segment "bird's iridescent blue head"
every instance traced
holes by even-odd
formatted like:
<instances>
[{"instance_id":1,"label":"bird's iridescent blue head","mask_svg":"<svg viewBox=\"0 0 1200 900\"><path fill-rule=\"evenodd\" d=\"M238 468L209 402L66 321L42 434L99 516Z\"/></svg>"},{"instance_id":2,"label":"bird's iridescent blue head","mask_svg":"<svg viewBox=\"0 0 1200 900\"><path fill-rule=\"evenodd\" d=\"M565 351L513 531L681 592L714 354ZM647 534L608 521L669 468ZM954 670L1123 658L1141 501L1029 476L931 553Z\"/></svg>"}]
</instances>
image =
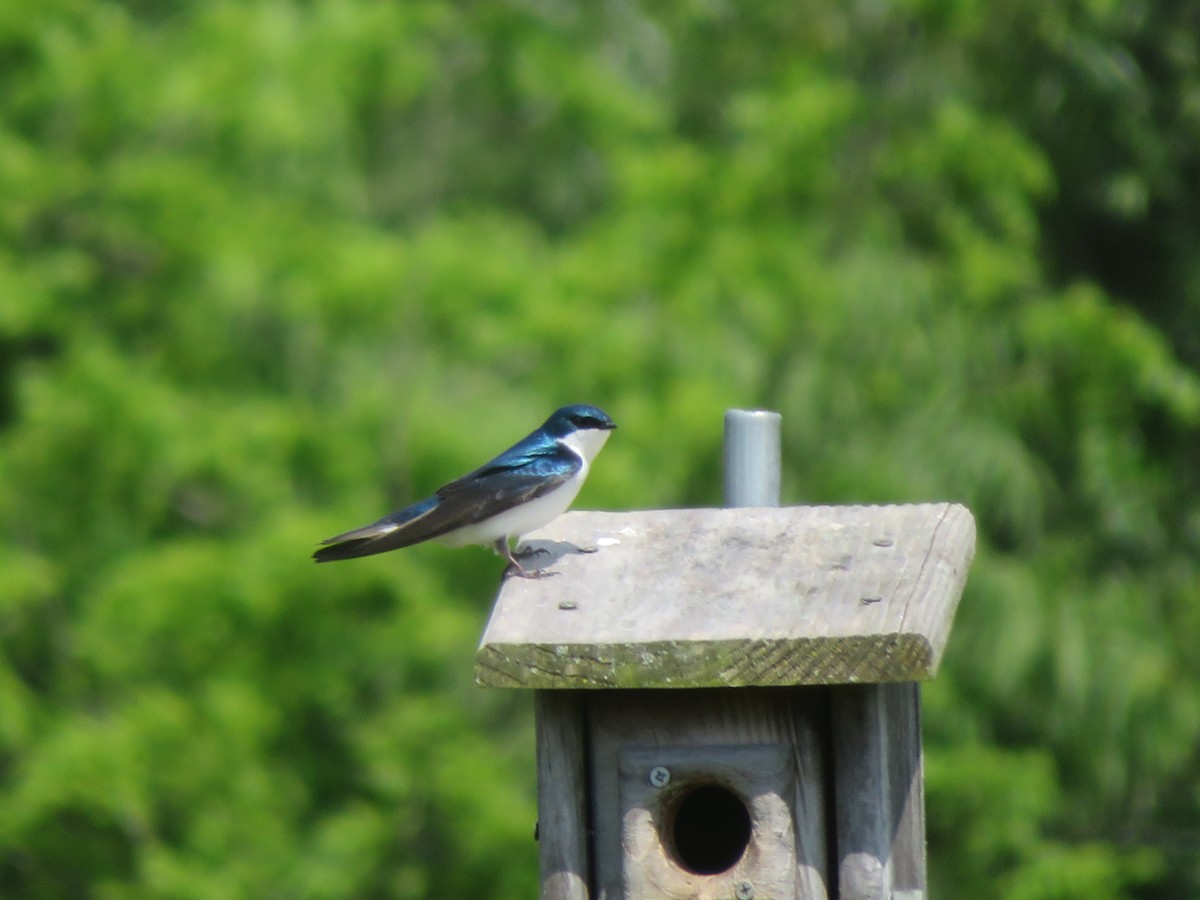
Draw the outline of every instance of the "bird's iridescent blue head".
<instances>
[{"instance_id":1,"label":"bird's iridescent blue head","mask_svg":"<svg viewBox=\"0 0 1200 900\"><path fill-rule=\"evenodd\" d=\"M584 404L576 404L559 408L544 423L543 428L547 433L560 438L577 431L588 430L611 431L617 427L607 413L597 407Z\"/></svg>"}]
</instances>

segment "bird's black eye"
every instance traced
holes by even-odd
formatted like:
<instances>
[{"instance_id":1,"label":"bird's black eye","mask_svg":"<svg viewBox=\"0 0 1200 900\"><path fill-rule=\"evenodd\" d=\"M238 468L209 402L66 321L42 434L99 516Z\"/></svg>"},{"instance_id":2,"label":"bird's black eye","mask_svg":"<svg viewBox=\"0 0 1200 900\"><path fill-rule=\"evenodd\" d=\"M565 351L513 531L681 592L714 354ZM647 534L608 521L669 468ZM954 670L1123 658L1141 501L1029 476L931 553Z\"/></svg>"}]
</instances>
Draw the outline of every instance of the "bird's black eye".
<instances>
[{"instance_id":1,"label":"bird's black eye","mask_svg":"<svg viewBox=\"0 0 1200 900\"><path fill-rule=\"evenodd\" d=\"M607 430L615 427L603 412L594 413L583 410L574 410L566 413L566 421L574 428L580 430L584 429Z\"/></svg>"}]
</instances>

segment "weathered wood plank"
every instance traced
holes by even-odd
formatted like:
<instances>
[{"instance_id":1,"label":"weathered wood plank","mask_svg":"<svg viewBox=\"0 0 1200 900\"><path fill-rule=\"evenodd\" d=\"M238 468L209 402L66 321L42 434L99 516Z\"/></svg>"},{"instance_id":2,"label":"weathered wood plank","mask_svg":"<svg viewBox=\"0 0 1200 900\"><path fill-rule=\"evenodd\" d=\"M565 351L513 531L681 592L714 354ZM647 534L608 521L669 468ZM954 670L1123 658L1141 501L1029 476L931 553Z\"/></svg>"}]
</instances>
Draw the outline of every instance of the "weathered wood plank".
<instances>
[{"instance_id":1,"label":"weathered wood plank","mask_svg":"<svg viewBox=\"0 0 1200 900\"><path fill-rule=\"evenodd\" d=\"M708 509L567 513L527 541L548 551L539 561L558 575L537 580L509 578L502 587L476 657L476 682L494 686L557 688L684 687L814 684L921 680L936 674L974 549L974 522L965 507L945 503L899 506ZM579 548L599 550L582 556Z\"/></svg>"},{"instance_id":2,"label":"weathered wood plank","mask_svg":"<svg viewBox=\"0 0 1200 900\"><path fill-rule=\"evenodd\" d=\"M921 686L916 683L881 685L887 710L890 739L895 741L895 752L889 753L889 784L893 814L896 826L891 852L893 860L893 900L917 900L926 896L927 886L924 767L921 713Z\"/></svg>"},{"instance_id":3,"label":"weathered wood plank","mask_svg":"<svg viewBox=\"0 0 1200 900\"><path fill-rule=\"evenodd\" d=\"M831 689L834 798L838 850L837 869L838 896L843 900L891 900L895 897L917 898L925 896L926 887L923 764L920 736L919 684L843 685Z\"/></svg>"},{"instance_id":4,"label":"weathered wood plank","mask_svg":"<svg viewBox=\"0 0 1200 900\"><path fill-rule=\"evenodd\" d=\"M588 784L585 763L583 697L575 692L541 690L535 693L536 742L538 781L538 816L540 900L589 900L587 813Z\"/></svg>"}]
</instances>

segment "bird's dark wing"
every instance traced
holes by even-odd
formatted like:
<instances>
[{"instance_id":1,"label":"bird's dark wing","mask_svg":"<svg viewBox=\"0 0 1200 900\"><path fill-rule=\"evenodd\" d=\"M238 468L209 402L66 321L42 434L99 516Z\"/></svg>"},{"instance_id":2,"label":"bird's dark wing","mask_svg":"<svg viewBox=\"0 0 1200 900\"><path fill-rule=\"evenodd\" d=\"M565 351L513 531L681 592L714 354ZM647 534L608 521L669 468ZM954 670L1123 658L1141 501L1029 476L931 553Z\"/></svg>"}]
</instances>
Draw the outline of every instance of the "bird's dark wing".
<instances>
[{"instance_id":1,"label":"bird's dark wing","mask_svg":"<svg viewBox=\"0 0 1200 900\"><path fill-rule=\"evenodd\" d=\"M420 537L405 540L409 535L419 533L414 525L434 510L437 504L437 497L431 497L368 525L323 540L321 548L312 555L317 562L323 562L361 557L399 548L424 539Z\"/></svg>"},{"instance_id":2,"label":"bird's dark wing","mask_svg":"<svg viewBox=\"0 0 1200 900\"><path fill-rule=\"evenodd\" d=\"M541 496L561 485L580 469L581 462L576 455L554 442L537 441L531 436L478 469L443 487L432 497L364 527L327 539L313 555L316 561L321 562L366 556L401 548L444 535L464 526L480 522Z\"/></svg>"}]
</instances>

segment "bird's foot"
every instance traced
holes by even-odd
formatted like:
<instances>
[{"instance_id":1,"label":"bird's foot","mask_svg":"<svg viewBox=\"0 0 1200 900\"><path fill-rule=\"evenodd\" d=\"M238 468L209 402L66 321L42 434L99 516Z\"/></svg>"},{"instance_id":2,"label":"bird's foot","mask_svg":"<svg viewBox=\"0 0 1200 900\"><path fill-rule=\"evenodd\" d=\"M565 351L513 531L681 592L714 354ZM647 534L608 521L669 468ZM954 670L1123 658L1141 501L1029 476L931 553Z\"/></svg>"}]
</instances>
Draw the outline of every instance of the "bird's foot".
<instances>
[{"instance_id":1,"label":"bird's foot","mask_svg":"<svg viewBox=\"0 0 1200 900\"><path fill-rule=\"evenodd\" d=\"M542 578L558 574L541 569L525 569L518 560L527 559L544 553L553 559L553 554L547 549L543 547L526 545L519 548L515 553L509 549L507 538L502 537L493 544L496 552L508 561L509 565L504 573L504 577L515 576L525 578Z\"/></svg>"}]
</instances>

